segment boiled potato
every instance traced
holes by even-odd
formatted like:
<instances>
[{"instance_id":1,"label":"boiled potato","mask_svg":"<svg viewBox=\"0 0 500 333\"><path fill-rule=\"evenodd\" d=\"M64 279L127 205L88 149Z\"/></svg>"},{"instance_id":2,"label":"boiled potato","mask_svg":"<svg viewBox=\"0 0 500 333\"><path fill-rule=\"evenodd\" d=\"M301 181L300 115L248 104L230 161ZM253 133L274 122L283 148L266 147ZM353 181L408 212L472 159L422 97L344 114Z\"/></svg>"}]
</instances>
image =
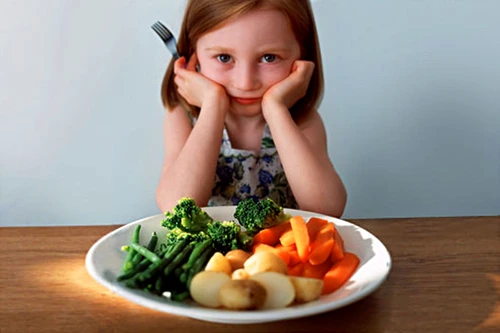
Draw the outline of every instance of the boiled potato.
<instances>
[{"instance_id":1,"label":"boiled potato","mask_svg":"<svg viewBox=\"0 0 500 333\"><path fill-rule=\"evenodd\" d=\"M271 252L263 251L261 252L257 252L252 255L245 261L244 265L244 269L251 275L253 275L262 272L275 272L287 275L288 274L288 270L287 266L283 260L278 256Z\"/></svg>"},{"instance_id":2,"label":"boiled potato","mask_svg":"<svg viewBox=\"0 0 500 333\"><path fill-rule=\"evenodd\" d=\"M250 276L247 271L243 268L239 268L241 269L235 269L237 270L233 271L232 276L231 274L232 279L237 280L241 280L246 279Z\"/></svg>"},{"instance_id":3,"label":"boiled potato","mask_svg":"<svg viewBox=\"0 0 500 333\"><path fill-rule=\"evenodd\" d=\"M244 267L244 263L251 255L251 254L247 252L240 249L235 249L237 250L232 250L226 253L225 257L228 259L231 265L233 271Z\"/></svg>"},{"instance_id":4,"label":"boiled potato","mask_svg":"<svg viewBox=\"0 0 500 333\"><path fill-rule=\"evenodd\" d=\"M222 285L218 293L218 300L221 306L233 310L247 310L261 308L265 301L267 296L266 290L259 282L252 280L230 280Z\"/></svg>"},{"instance_id":5,"label":"boiled potato","mask_svg":"<svg viewBox=\"0 0 500 333\"><path fill-rule=\"evenodd\" d=\"M231 278L226 273L214 271L201 271L194 276L189 287L191 296L196 302L204 306L208 307L217 308L221 305L217 296L220 289L226 282L231 281Z\"/></svg>"},{"instance_id":6,"label":"boiled potato","mask_svg":"<svg viewBox=\"0 0 500 333\"><path fill-rule=\"evenodd\" d=\"M267 296L262 308L268 309L279 308L283 308L291 304L295 298L295 288L287 275L275 272L262 272L250 276L249 279L259 282L266 290Z\"/></svg>"},{"instance_id":7,"label":"boiled potato","mask_svg":"<svg viewBox=\"0 0 500 333\"><path fill-rule=\"evenodd\" d=\"M232 270L231 265L229 261L223 254L219 252L215 252L212 256L207 263L205 267L205 271L211 271L222 272L228 275L229 277L232 273Z\"/></svg>"},{"instance_id":8,"label":"boiled potato","mask_svg":"<svg viewBox=\"0 0 500 333\"><path fill-rule=\"evenodd\" d=\"M289 278L293 285L295 290L295 300L300 303L310 302L319 298L321 294L323 286L323 280L319 279L303 277L291 276Z\"/></svg>"}]
</instances>

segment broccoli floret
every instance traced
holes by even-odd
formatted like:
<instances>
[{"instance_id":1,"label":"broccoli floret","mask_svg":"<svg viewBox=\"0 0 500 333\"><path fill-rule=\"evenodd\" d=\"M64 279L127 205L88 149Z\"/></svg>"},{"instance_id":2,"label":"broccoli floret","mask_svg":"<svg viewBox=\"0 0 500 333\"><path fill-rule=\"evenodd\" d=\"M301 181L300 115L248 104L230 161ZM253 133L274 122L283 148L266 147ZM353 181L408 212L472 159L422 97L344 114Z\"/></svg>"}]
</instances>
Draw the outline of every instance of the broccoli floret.
<instances>
[{"instance_id":1,"label":"broccoli floret","mask_svg":"<svg viewBox=\"0 0 500 333\"><path fill-rule=\"evenodd\" d=\"M201 242L209 238L208 234L204 232L192 233L186 232L179 228L175 228L170 230L168 234L167 233L166 241L168 245L174 245L180 241L186 239L190 243L192 242L197 243Z\"/></svg>"},{"instance_id":2,"label":"broccoli floret","mask_svg":"<svg viewBox=\"0 0 500 333\"><path fill-rule=\"evenodd\" d=\"M206 231L208 223L212 222L213 220L207 213L197 206L195 200L191 198L185 197L179 200L176 206L174 206L171 212L165 212L166 219L162 221L162 226L163 226L171 230L177 228L181 229L183 231L191 233L196 233L202 231Z\"/></svg>"},{"instance_id":3,"label":"broccoli floret","mask_svg":"<svg viewBox=\"0 0 500 333\"><path fill-rule=\"evenodd\" d=\"M208 224L207 233L212 240L212 247L217 251L225 254L231 250L238 249L247 249L253 240L254 239L242 231L240 225L235 222L231 221L215 221Z\"/></svg>"},{"instance_id":4,"label":"broccoli floret","mask_svg":"<svg viewBox=\"0 0 500 333\"><path fill-rule=\"evenodd\" d=\"M247 232L243 231L242 230L239 234L238 238L239 248L245 251L250 251L253 243L253 237L248 234Z\"/></svg>"},{"instance_id":5,"label":"broccoli floret","mask_svg":"<svg viewBox=\"0 0 500 333\"><path fill-rule=\"evenodd\" d=\"M257 200L253 198L249 198L239 202L235 210L234 216L245 229L250 236L254 235L261 230L283 222L290 219L291 215L284 212L283 208L277 205L272 199L268 198L261 200Z\"/></svg>"}]
</instances>

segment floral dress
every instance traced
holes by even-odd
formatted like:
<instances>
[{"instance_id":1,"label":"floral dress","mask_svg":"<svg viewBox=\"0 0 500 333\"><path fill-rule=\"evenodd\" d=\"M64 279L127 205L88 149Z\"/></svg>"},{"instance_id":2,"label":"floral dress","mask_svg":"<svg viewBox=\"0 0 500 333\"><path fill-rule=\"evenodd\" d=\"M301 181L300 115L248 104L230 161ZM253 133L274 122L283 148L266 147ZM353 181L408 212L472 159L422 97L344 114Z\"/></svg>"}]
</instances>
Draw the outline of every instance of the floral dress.
<instances>
[{"instance_id":1,"label":"floral dress","mask_svg":"<svg viewBox=\"0 0 500 333\"><path fill-rule=\"evenodd\" d=\"M258 153L251 151L237 149L233 149L226 129L224 129L216 173L215 185L212 192L212 196L208 203L209 206L216 206L235 205L242 200L251 197L260 199L269 197L279 205L288 208L299 208L287 180L286 176L268 126L266 124L264 128L261 149Z\"/></svg>"}]
</instances>

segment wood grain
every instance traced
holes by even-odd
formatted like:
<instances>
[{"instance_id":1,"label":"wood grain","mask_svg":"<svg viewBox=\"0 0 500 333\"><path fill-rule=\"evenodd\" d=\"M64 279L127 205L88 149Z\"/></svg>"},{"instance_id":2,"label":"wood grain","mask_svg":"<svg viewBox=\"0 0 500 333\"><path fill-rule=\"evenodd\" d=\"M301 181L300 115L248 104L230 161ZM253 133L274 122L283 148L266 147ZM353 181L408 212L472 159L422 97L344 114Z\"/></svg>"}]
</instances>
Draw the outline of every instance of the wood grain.
<instances>
[{"instance_id":1,"label":"wood grain","mask_svg":"<svg viewBox=\"0 0 500 333\"><path fill-rule=\"evenodd\" d=\"M119 226L0 228L0 333L20 332L24 333L35 332L220 332L385 332L500 332L500 217L466 217L458 218L383 219L350 221L373 233L387 246L393 259L393 267L387 280L371 295L349 306L320 315L287 321L250 325L228 325L205 322L158 312L136 305L117 296L95 282L86 272L84 262L86 253L93 243Z\"/></svg>"}]
</instances>

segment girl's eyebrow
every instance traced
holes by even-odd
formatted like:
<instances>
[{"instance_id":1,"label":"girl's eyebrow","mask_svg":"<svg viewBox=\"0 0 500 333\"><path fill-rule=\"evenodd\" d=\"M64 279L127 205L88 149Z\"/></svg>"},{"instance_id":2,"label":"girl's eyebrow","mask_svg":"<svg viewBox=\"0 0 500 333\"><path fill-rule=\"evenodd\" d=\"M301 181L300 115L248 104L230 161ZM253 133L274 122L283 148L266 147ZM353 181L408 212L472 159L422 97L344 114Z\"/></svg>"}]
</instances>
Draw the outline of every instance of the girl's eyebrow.
<instances>
[{"instance_id":1,"label":"girl's eyebrow","mask_svg":"<svg viewBox=\"0 0 500 333\"><path fill-rule=\"evenodd\" d=\"M260 50L261 51L257 50L261 53L288 53L292 50L288 47L265 47ZM204 50L208 51L220 53L234 53L234 49L218 46L211 46L213 47L208 47Z\"/></svg>"},{"instance_id":2,"label":"girl's eyebrow","mask_svg":"<svg viewBox=\"0 0 500 333\"><path fill-rule=\"evenodd\" d=\"M215 52L220 53L231 53L235 50L232 49L218 46L214 46L212 47L208 47L204 49L207 51Z\"/></svg>"}]
</instances>

